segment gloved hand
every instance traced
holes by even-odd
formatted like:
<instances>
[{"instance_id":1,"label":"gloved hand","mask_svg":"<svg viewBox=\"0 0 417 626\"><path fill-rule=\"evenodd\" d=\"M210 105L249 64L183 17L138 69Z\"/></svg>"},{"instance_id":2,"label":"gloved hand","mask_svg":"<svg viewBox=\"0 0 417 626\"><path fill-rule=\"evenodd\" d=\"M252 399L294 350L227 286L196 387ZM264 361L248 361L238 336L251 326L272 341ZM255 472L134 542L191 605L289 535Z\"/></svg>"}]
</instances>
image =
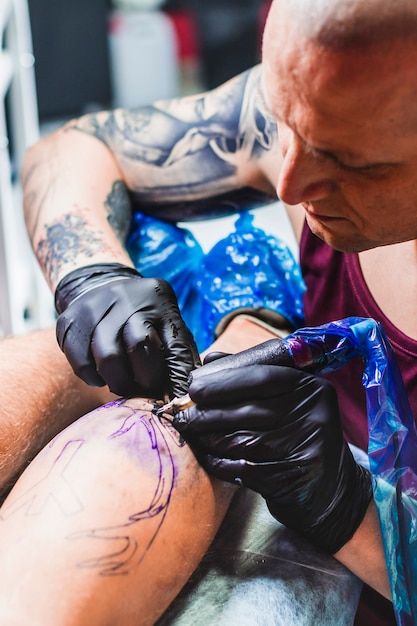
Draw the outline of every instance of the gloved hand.
<instances>
[{"instance_id":1,"label":"gloved hand","mask_svg":"<svg viewBox=\"0 0 417 626\"><path fill-rule=\"evenodd\" d=\"M63 278L58 285L55 294L55 304L59 315L56 328L58 343L76 374L88 384L98 386L108 385L111 391L121 396L144 395L159 397L166 392L171 396L186 394L188 373L200 363L197 350L192 336L181 317L174 291L165 280L145 278L132 268L115 263L86 266L75 270Z\"/></svg>"},{"instance_id":2,"label":"gloved hand","mask_svg":"<svg viewBox=\"0 0 417 626\"><path fill-rule=\"evenodd\" d=\"M302 533L313 543L332 554L336 552L352 537L362 520L372 496L371 478L369 472L356 463L342 435L336 391L328 381L294 369L273 365L253 365L206 374L204 366L192 373L189 394L196 405L176 415L173 423L192 447L199 461L210 474L222 480L243 485L260 493L265 498L271 514L286 526Z\"/></svg>"}]
</instances>

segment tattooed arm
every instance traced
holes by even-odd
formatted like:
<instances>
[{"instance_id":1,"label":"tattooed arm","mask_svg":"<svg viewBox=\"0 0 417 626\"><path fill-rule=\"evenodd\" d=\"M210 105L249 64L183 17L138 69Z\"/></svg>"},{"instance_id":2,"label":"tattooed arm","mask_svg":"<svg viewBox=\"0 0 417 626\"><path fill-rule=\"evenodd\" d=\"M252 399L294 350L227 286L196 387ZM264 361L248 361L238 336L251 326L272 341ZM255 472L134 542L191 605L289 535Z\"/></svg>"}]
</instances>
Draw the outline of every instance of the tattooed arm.
<instances>
[{"instance_id":1,"label":"tattooed arm","mask_svg":"<svg viewBox=\"0 0 417 626\"><path fill-rule=\"evenodd\" d=\"M207 214L207 205L218 212L233 212L247 200L252 204L273 196L273 186L268 180L265 165L276 151L276 127L263 106L260 67L239 76L212 92L197 96L160 103L134 111L119 110L90 115L69 123L58 132L42 140L28 152L22 175L26 221L34 249L55 296L59 316L57 327L58 341L77 375L91 385L108 385L117 395L179 395L186 391L188 374L198 363L197 351L192 338L181 317L173 290L162 280L142 278L133 268L122 243L130 220L130 199L144 211L169 219L186 219Z\"/></svg>"},{"instance_id":2,"label":"tattooed arm","mask_svg":"<svg viewBox=\"0 0 417 626\"><path fill-rule=\"evenodd\" d=\"M128 227L130 218L130 205L125 186L121 180L121 174L109 150L102 144L87 136L65 127L52 135L44 138L27 152L22 172L25 218L30 238L41 267L52 289L56 287L58 280L71 270L88 263L112 260L132 265L122 243Z\"/></svg>"},{"instance_id":3,"label":"tattooed arm","mask_svg":"<svg viewBox=\"0 0 417 626\"><path fill-rule=\"evenodd\" d=\"M207 214L208 206L216 205L216 211L233 211L236 207L233 193L239 190L239 203L244 202L247 195L251 201L274 197L274 187L267 179L262 165L276 148L276 126L264 107L260 85L260 67L256 67L209 93L157 104L131 111L119 110L90 115L71 122L55 133L43 139L28 152L22 174L26 222L35 252L52 289L71 270L86 264L112 260L131 265L122 244L129 223L130 199L144 211L164 218L178 220Z\"/></svg>"}]
</instances>

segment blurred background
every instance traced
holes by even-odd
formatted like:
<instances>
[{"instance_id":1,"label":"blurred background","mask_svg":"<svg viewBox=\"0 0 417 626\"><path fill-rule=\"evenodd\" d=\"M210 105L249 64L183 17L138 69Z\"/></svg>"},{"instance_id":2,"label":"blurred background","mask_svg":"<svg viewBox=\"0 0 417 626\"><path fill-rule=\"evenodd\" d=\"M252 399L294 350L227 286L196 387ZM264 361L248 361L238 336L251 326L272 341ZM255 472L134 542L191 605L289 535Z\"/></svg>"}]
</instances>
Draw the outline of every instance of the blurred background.
<instances>
[{"instance_id":1,"label":"blurred background","mask_svg":"<svg viewBox=\"0 0 417 626\"><path fill-rule=\"evenodd\" d=\"M34 52L39 114L41 121L76 115L92 109L113 106L135 106L152 102L157 98L174 96L216 86L260 61L261 35L269 2L264 0L115 0L28 0Z\"/></svg>"},{"instance_id":2,"label":"blurred background","mask_svg":"<svg viewBox=\"0 0 417 626\"><path fill-rule=\"evenodd\" d=\"M51 324L54 320L52 299L29 246L22 216L19 172L24 150L41 135L50 132L67 120L84 113L116 106L133 107L150 103L157 99L185 95L212 88L260 61L261 38L270 0L0 0L0 22L2 46L0 54L0 89L2 97L0 120L0 334L19 333Z\"/></svg>"}]
</instances>

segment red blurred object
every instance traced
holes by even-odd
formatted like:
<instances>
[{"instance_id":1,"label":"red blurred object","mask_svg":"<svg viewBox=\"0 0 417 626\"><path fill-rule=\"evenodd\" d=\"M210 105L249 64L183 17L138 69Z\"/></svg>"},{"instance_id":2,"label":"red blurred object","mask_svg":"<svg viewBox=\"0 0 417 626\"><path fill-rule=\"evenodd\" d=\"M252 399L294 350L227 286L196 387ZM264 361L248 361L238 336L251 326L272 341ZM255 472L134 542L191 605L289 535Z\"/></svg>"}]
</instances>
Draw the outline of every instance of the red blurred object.
<instances>
[{"instance_id":1,"label":"red blurred object","mask_svg":"<svg viewBox=\"0 0 417 626\"><path fill-rule=\"evenodd\" d=\"M198 42L197 28L194 17L191 12L183 11L174 10L170 11L165 11L172 21L176 34L177 40L178 58L180 62L186 62L192 60L198 60L200 57L200 52Z\"/></svg>"}]
</instances>

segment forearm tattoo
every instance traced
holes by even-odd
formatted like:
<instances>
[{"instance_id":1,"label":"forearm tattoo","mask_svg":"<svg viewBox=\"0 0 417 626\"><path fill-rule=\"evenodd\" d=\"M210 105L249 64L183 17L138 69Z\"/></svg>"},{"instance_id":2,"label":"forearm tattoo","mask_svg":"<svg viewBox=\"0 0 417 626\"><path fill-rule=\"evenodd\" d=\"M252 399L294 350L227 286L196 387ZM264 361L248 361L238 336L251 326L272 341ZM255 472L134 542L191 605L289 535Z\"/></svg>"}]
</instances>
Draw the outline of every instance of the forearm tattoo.
<instances>
[{"instance_id":1,"label":"forearm tattoo","mask_svg":"<svg viewBox=\"0 0 417 626\"><path fill-rule=\"evenodd\" d=\"M108 253L115 252L107 241L105 234L90 223L88 210L75 207L72 212L63 214L58 218L45 226L45 234L34 243L35 252L42 270L50 283L54 284L59 277L62 268L67 264L75 263L78 257L92 258L96 253ZM111 190L104 203L108 222L119 240L123 245L129 229L131 214L131 205L126 187L121 180L114 182Z\"/></svg>"},{"instance_id":2,"label":"forearm tattoo","mask_svg":"<svg viewBox=\"0 0 417 626\"><path fill-rule=\"evenodd\" d=\"M107 244L103 233L97 230L90 225L83 209L76 209L72 213L64 215L46 227L45 237L39 239L36 251L37 257L44 273L53 285L58 279L61 270L65 265L74 263L80 255L88 259L101 252L111 253L111 246Z\"/></svg>"},{"instance_id":3,"label":"forearm tattoo","mask_svg":"<svg viewBox=\"0 0 417 626\"><path fill-rule=\"evenodd\" d=\"M96 211L104 210L107 220L122 245L128 230L132 211L137 209L159 218L176 222L234 213L277 199L245 182L238 165L259 160L276 145L277 133L276 124L268 112L262 97L261 70L259 65L209 93L161 102L135 110L117 110L88 115L66 125L64 133L81 132L97 138L108 147L121 172L121 179L110 180L108 193L101 206L90 206L82 200L82 188L78 205L67 206L59 213L55 205L64 195L59 184L66 159L61 162L58 147L52 141L27 168L24 176L26 221L36 254L49 282L53 284L66 264L75 263L77 258L91 258L97 253L110 251L109 235L98 230L94 224ZM57 218L44 218L48 211L55 213Z\"/></svg>"}]
</instances>

